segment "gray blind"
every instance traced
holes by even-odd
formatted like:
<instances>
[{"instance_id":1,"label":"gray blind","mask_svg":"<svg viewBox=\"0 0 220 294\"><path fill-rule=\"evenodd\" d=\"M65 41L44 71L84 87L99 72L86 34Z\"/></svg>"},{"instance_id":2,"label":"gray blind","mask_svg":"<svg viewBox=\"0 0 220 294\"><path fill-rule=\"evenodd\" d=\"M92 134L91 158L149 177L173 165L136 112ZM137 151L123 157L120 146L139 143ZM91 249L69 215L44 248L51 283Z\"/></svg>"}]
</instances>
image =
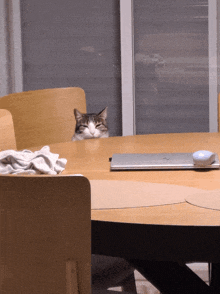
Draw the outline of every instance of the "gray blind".
<instances>
[{"instance_id":1,"label":"gray blind","mask_svg":"<svg viewBox=\"0 0 220 294\"><path fill-rule=\"evenodd\" d=\"M208 62L208 1L196 0L134 0L134 34L135 56L135 72L136 118L137 134L181 132L209 132L209 107Z\"/></svg>"},{"instance_id":2,"label":"gray blind","mask_svg":"<svg viewBox=\"0 0 220 294\"><path fill-rule=\"evenodd\" d=\"M122 131L121 116L121 82L120 59L120 21L119 0L82 0L78 1L68 0L21 0L21 16L22 36L24 91L39 89L61 87L77 86L82 88L86 91L87 106L88 112L98 112L107 106L109 115L108 119L110 135L121 135Z\"/></svg>"}]
</instances>

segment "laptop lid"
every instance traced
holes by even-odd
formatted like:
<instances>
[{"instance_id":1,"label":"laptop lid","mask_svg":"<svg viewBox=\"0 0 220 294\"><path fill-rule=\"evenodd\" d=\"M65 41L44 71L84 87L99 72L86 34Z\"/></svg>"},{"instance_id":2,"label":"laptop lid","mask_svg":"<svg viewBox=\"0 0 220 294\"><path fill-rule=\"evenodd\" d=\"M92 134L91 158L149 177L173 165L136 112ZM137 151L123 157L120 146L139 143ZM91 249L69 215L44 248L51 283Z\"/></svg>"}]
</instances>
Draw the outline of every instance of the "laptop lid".
<instances>
[{"instance_id":1,"label":"laptop lid","mask_svg":"<svg viewBox=\"0 0 220 294\"><path fill-rule=\"evenodd\" d=\"M110 167L112 171L125 170L142 170L165 169L202 169L199 167L194 165L192 153L152 153L148 154L146 153L142 154L138 153L127 153L129 154L123 153L125 154L113 154L111 161L111 165ZM209 169L215 169L220 167L218 155L216 153L215 162L209 165L201 168Z\"/></svg>"}]
</instances>

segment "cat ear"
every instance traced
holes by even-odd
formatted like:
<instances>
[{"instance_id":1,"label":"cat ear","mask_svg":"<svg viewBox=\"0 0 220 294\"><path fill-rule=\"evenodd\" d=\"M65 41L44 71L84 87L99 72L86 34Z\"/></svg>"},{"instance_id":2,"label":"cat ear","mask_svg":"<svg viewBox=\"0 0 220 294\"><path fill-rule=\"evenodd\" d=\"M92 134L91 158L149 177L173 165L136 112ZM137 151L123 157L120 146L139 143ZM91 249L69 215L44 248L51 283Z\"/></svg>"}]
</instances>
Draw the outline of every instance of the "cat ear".
<instances>
[{"instance_id":1,"label":"cat ear","mask_svg":"<svg viewBox=\"0 0 220 294\"><path fill-rule=\"evenodd\" d=\"M97 115L100 117L104 119L108 118L107 117L107 107L106 107Z\"/></svg>"},{"instance_id":2,"label":"cat ear","mask_svg":"<svg viewBox=\"0 0 220 294\"><path fill-rule=\"evenodd\" d=\"M74 113L76 120L80 120L78 119L82 118L82 113L81 113L76 109L74 109Z\"/></svg>"}]
</instances>

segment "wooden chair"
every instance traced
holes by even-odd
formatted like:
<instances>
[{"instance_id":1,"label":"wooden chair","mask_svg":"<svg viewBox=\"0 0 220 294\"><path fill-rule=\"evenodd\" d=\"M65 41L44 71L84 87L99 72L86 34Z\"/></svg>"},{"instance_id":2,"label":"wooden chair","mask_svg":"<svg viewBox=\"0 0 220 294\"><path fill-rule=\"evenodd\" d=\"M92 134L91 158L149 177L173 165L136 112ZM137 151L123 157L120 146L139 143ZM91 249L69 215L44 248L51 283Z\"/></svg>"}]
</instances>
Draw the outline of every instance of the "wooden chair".
<instances>
[{"instance_id":1,"label":"wooden chair","mask_svg":"<svg viewBox=\"0 0 220 294\"><path fill-rule=\"evenodd\" d=\"M220 132L220 92L218 95L218 132Z\"/></svg>"},{"instance_id":2,"label":"wooden chair","mask_svg":"<svg viewBox=\"0 0 220 294\"><path fill-rule=\"evenodd\" d=\"M11 114L9 111L2 109L0 109L0 152L1 150L12 149L16 149L16 144L14 130L13 122Z\"/></svg>"},{"instance_id":3,"label":"wooden chair","mask_svg":"<svg viewBox=\"0 0 220 294\"><path fill-rule=\"evenodd\" d=\"M47 145L55 143L70 141L75 129L75 119L73 113L73 109L76 108L82 112L86 112L86 102L84 90L76 87L70 88L61 88L38 90L19 93L10 94L1 98L0 99L0 109L7 109L12 115L14 126L17 149L20 150L43 145ZM132 273L123 281L121 281L122 288L126 291L131 289L135 289L135 282L134 273ZM2 148L5 149L12 149L10 148Z\"/></svg>"},{"instance_id":4,"label":"wooden chair","mask_svg":"<svg viewBox=\"0 0 220 294\"><path fill-rule=\"evenodd\" d=\"M85 93L83 89L76 87L71 87L67 88L59 88L30 91L10 94L0 98L0 109L7 109L12 115L14 126L17 149L19 150L31 147L61 142L71 141L71 138L75 130L75 120L73 112L74 107L78 109L82 112L86 112L86 104Z\"/></svg>"},{"instance_id":5,"label":"wooden chair","mask_svg":"<svg viewBox=\"0 0 220 294\"><path fill-rule=\"evenodd\" d=\"M0 177L0 212L1 210L0 235L1 260L0 267L0 293L15 294L21 293L24 294L62 294L88 294L91 290L90 280L91 268L91 214L90 185L87 178L80 176L16 176L6 175Z\"/></svg>"}]
</instances>

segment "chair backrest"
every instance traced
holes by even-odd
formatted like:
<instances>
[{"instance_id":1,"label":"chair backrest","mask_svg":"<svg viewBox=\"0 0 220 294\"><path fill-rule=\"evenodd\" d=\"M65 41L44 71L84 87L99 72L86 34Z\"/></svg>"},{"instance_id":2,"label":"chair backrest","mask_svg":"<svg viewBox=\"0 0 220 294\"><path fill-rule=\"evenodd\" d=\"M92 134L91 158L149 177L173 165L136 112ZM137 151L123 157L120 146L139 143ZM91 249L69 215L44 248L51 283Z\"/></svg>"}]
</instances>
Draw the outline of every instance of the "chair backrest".
<instances>
[{"instance_id":1,"label":"chair backrest","mask_svg":"<svg viewBox=\"0 0 220 294\"><path fill-rule=\"evenodd\" d=\"M218 95L218 132L220 132L220 92Z\"/></svg>"},{"instance_id":2,"label":"chair backrest","mask_svg":"<svg viewBox=\"0 0 220 294\"><path fill-rule=\"evenodd\" d=\"M59 88L30 91L10 94L0 98L0 109L6 109L11 112L13 119L17 149L19 150L38 146L62 142L71 141L71 138L75 130L75 118L73 113L73 109L76 108L82 112L86 112L86 104L85 93L83 89L76 87L72 87L68 88Z\"/></svg>"},{"instance_id":3,"label":"chair backrest","mask_svg":"<svg viewBox=\"0 0 220 294\"><path fill-rule=\"evenodd\" d=\"M78 289L80 294L86 294L90 293L91 257L91 215L90 184L87 178L80 176L24 176L2 175L0 178L0 210L1 214L0 229L0 293L15 294L21 293L24 294L77 294L77 287L74 288L75 279L74 273L77 269Z\"/></svg>"},{"instance_id":4,"label":"chair backrest","mask_svg":"<svg viewBox=\"0 0 220 294\"><path fill-rule=\"evenodd\" d=\"M13 122L11 114L9 111L2 109L0 109L0 151L3 150L12 149L16 149L16 144L14 130Z\"/></svg>"}]
</instances>

